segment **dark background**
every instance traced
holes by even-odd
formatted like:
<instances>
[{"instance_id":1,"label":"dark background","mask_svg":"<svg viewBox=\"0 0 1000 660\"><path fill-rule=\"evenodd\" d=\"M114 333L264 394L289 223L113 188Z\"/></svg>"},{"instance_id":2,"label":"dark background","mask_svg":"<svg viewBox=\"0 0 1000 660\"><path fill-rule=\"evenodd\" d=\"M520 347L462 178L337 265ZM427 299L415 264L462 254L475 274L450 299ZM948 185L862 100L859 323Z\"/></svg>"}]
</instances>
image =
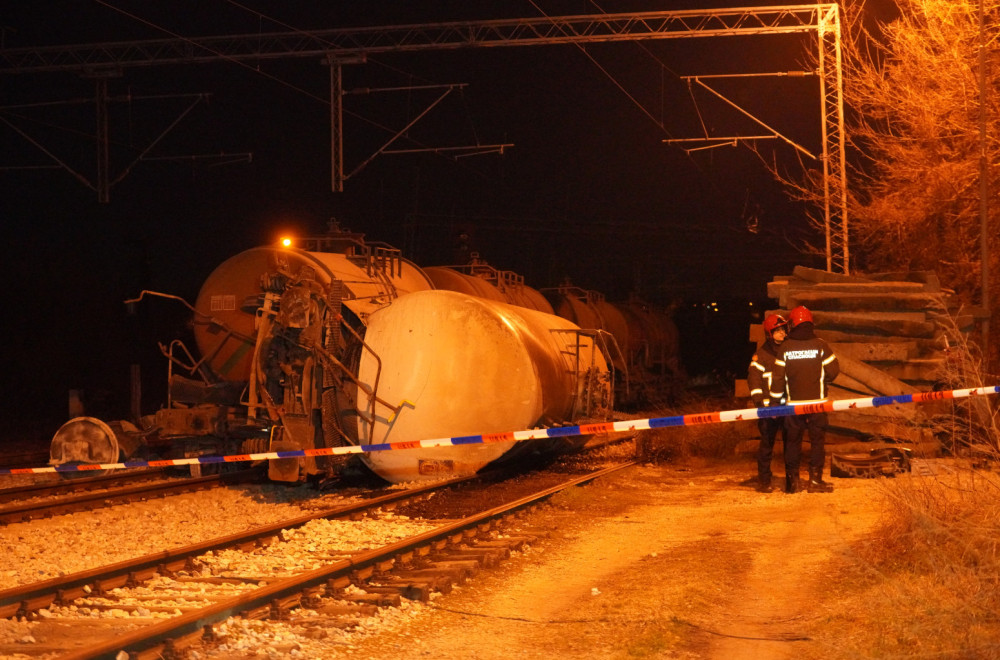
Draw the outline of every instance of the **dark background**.
<instances>
[{"instance_id":1,"label":"dark background","mask_svg":"<svg viewBox=\"0 0 1000 660\"><path fill-rule=\"evenodd\" d=\"M490 48L379 56L344 69L344 88L464 83L392 146L398 149L513 143L504 153L454 158L429 153L379 156L347 181L342 193L330 192L328 72L317 60L288 59L251 66L223 63L128 69L111 83L112 179L132 167L111 190L110 204L98 204L96 192L41 151L39 145L92 183L96 175L93 81L68 73L0 76L0 210L2 214L4 310L2 411L5 420L36 423L50 433L66 418L68 389L84 389L90 415L121 419L128 413L128 364L143 365L145 413L161 405L167 367L155 344L184 335L188 315L180 304L159 300L141 304L131 317L122 302L146 288L192 300L215 265L241 250L276 240L282 233L317 234L331 218L373 240L394 244L419 265L454 264L461 236L493 266L519 273L536 289L569 280L618 301L634 293L659 305L676 305L685 365L692 376L743 377L750 352L747 327L767 307L766 282L800 264L822 268L823 261L800 253L802 242L822 240L760 161L764 157L796 176L803 169L791 148L774 140L757 142L760 157L743 146L687 152L661 140L701 135L759 135L764 131L704 92L690 91L679 75L800 70L815 35L735 37L612 44ZM0 1L3 48L202 35L252 34L354 26L691 8L691 2L358 2L174 1ZM714 82L742 107L815 153L820 150L820 110L816 79L756 78ZM345 171L352 171L432 101L440 89L345 96ZM145 160L132 163L192 102L176 95L211 94L161 139ZM203 156L246 154L253 159L226 164Z\"/></svg>"}]
</instances>

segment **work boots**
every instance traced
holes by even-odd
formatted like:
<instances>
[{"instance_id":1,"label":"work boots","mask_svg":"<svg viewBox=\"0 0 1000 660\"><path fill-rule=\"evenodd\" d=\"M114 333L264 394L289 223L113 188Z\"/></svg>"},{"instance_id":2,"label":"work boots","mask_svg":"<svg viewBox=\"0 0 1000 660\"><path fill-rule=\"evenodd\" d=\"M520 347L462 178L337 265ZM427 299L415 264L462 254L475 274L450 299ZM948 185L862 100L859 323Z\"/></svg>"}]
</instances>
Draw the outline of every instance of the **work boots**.
<instances>
[{"instance_id":1,"label":"work boots","mask_svg":"<svg viewBox=\"0 0 1000 660\"><path fill-rule=\"evenodd\" d=\"M758 475L758 480L754 487L757 492L765 493L769 493L773 491L772 480L772 475L770 473L762 475Z\"/></svg>"},{"instance_id":2,"label":"work boots","mask_svg":"<svg viewBox=\"0 0 1000 660\"><path fill-rule=\"evenodd\" d=\"M822 470L810 469L809 473L810 475L809 482L807 486L807 491L811 493L828 493L833 491L833 485L822 480Z\"/></svg>"},{"instance_id":3,"label":"work boots","mask_svg":"<svg viewBox=\"0 0 1000 660\"><path fill-rule=\"evenodd\" d=\"M786 480L785 489L785 493L793 494L800 491L800 481L798 475L786 475L785 482Z\"/></svg>"}]
</instances>

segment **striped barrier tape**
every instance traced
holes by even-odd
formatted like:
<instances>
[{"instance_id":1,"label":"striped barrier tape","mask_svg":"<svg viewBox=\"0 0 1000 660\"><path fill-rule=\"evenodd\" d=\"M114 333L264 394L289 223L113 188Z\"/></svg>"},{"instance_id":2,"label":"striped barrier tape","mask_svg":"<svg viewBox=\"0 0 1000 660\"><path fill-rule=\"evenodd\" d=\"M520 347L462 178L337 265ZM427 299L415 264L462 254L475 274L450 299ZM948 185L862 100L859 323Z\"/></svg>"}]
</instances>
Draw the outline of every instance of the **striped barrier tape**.
<instances>
[{"instance_id":1,"label":"striped barrier tape","mask_svg":"<svg viewBox=\"0 0 1000 660\"><path fill-rule=\"evenodd\" d=\"M159 467L256 461L261 460L340 455L409 449L499 443L639 430L668 427L741 421L824 412L847 411L855 409L963 398L1000 393L1000 386L984 387L829 401L822 403L722 411L541 429L404 442L398 442L222 456L204 456L191 458L100 464L50 466L38 468L0 468L0 475L90 471L144 467Z\"/></svg>"}]
</instances>

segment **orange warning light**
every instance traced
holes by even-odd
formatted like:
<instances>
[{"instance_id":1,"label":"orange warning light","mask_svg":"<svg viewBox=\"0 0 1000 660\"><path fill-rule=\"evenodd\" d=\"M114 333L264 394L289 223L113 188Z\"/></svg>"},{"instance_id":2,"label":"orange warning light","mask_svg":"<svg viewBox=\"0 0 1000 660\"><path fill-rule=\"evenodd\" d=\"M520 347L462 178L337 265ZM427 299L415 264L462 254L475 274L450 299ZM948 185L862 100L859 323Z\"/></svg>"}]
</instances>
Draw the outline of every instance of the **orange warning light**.
<instances>
[{"instance_id":1,"label":"orange warning light","mask_svg":"<svg viewBox=\"0 0 1000 660\"><path fill-rule=\"evenodd\" d=\"M293 242L292 238L288 237L284 237L280 240L280 244L284 247L291 247L293 243Z\"/></svg>"}]
</instances>

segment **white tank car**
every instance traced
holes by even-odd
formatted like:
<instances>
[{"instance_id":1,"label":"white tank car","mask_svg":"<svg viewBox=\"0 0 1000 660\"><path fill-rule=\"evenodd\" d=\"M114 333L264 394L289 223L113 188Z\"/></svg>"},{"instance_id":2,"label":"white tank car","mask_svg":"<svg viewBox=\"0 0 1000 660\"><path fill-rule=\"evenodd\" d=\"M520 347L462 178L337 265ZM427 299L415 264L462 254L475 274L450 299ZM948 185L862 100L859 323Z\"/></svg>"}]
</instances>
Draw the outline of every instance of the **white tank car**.
<instances>
[{"instance_id":1,"label":"white tank car","mask_svg":"<svg viewBox=\"0 0 1000 660\"><path fill-rule=\"evenodd\" d=\"M363 387L377 388L378 398L393 407L377 406L371 423L358 417L357 433L361 443L405 442L480 434L492 434L600 418L610 411L611 385L607 366L591 335L565 319L526 308L450 291L435 290L416 292L399 298L370 316L364 342L372 349L360 361L359 380ZM514 448L511 442L385 451L364 454L364 461L381 477L394 482L454 474L470 474Z\"/></svg>"}]
</instances>

